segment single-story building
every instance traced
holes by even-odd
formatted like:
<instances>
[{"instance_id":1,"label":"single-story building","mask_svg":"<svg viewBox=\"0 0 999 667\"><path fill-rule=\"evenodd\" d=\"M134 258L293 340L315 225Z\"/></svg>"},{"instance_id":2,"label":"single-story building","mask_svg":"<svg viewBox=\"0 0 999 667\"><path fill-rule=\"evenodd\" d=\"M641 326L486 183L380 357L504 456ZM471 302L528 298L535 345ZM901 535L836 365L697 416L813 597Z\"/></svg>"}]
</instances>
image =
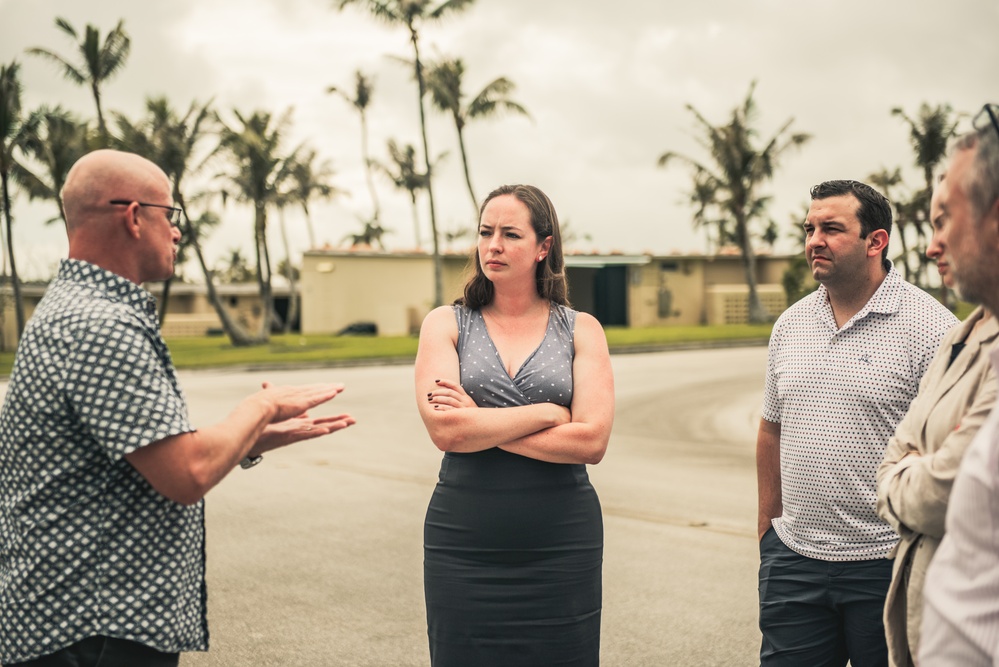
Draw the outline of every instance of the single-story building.
<instances>
[{"instance_id":1,"label":"single-story building","mask_svg":"<svg viewBox=\"0 0 999 667\"><path fill-rule=\"evenodd\" d=\"M221 323L207 296L207 289L203 283L187 283L172 281L169 294L168 312L162 327L164 337L201 336L221 330ZM252 332L259 327L263 309L259 297L259 290L256 283L239 284L218 284L215 289L234 320ZM17 339L12 287L5 283L0 290L0 349L13 349ZM48 283L30 282L21 285L22 297L26 319L30 318L45 292ZM286 316L289 310L291 292L287 280L275 275L272 284L276 312L282 317ZM143 286L159 299L163 290L163 283L152 283Z\"/></svg>"},{"instance_id":2,"label":"single-story building","mask_svg":"<svg viewBox=\"0 0 999 667\"><path fill-rule=\"evenodd\" d=\"M747 322L749 302L739 255L674 255L570 254L565 257L570 300L576 309L593 314L604 326L630 326L687 325ZM302 304L301 331L306 334L333 333L360 322L375 324L380 335L401 335L418 333L421 321L433 306L434 281L432 256L423 252L387 252L370 249L323 249L304 252L300 283ZM759 255L757 259L758 291L765 308L775 316L784 310L787 301L780 280L794 256ZM469 254L446 253L441 260L445 304L460 296L469 268Z\"/></svg>"},{"instance_id":3,"label":"single-story building","mask_svg":"<svg viewBox=\"0 0 999 667\"><path fill-rule=\"evenodd\" d=\"M568 254L565 258L570 300L576 309L593 314L604 326L646 327L650 326L740 323L748 320L747 290L739 254L683 255ZM382 335L416 335L423 319L434 304L433 258L426 252L387 252L368 249L323 249L304 252L300 279L295 286L300 298L298 322L292 328L306 334L332 334L359 323L372 324ZM203 284L172 282L163 332L165 337L202 336L222 329ZM794 256L758 255L757 260L758 293L765 308L775 317L787 307L781 278ZM259 327L262 310L256 283L216 285L217 292L237 322L252 332ZM442 257L444 300L448 304L460 295L469 269L469 254L449 252ZM5 349L13 348L17 336L10 285L0 288L0 333ZM283 318L290 311L291 289L286 279L275 275L273 285L276 312ZM44 283L29 283L22 286L26 317L30 316L48 286ZM145 285L157 298L162 294L162 282Z\"/></svg>"}]
</instances>

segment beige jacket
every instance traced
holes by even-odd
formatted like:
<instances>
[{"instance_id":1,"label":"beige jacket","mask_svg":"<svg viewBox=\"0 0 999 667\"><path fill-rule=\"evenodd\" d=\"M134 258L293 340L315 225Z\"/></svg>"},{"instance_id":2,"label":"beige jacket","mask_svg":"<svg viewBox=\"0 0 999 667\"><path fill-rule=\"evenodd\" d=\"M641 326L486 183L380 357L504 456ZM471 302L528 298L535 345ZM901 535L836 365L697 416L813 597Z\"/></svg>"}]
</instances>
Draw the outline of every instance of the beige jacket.
<instances>
[{"instance_id":1,"label":"beige jacket","mask_svg":"<svg viewBox=\"0 0 999 667\"><path fill-rule=\"evenodd\" d=\"M926 571L943 535L946 509L953 482L965 450L987 417L997 398L997 381L989 359L989 352L997 343L999 324L994 316L987 319L973 335L968 334L983 315L979 307L964 321L949 331L921 381L919 392L886 448L884 459L877 473L878 513L902 536L894 552L893 575L886 601L884 615L890 662L893 667L906 667L914 664L912 656L917 655L922 609L922 592ZM953 343L966 340L966 346L948 368ZM905 456L910 451L920 455Z\"/></svg>"}]
</instances>

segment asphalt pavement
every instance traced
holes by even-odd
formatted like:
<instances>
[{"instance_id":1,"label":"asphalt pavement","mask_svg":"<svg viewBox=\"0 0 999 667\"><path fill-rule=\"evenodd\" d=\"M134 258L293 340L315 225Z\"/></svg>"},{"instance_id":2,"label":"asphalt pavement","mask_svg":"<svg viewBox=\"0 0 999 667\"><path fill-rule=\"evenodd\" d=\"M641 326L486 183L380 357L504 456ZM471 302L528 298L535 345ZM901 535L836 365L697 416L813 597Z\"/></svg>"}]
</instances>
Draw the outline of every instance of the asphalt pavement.
<instances>
[{"instance_id":1,"label":"asphalt pavement","mask_svg":"<svg viewBox=\"0 0 999 667\"><path fill-rule=\"evenodd\" d=\"M235 471L207 496L210 653L184 655L184 667L310 666L389 667L429 665L422 583L422 526L427 503L433 490L441 456L430 441L417 414L411 366L370 367L254 373L217 371L181 372L195 425L216 421L264 380L279 383L343 381L348 389L327 408L328 413L351 412L359 423L346 431L270 454L255 469ZM753 347L613 356L618 410L607 456L589 472L603 506L605 530L602 666L746 666L758 664L756 508L754 447L767 349Z\"/></svg>"},{"instance_id":2,"label":"asphalt pavement","mask_svg":"<svg viewBox=\"0 0 999 667\"><path fill-rule=\"evenodd\" d=\"M234 472L207 495L207 559L211 645L208 654L184 654L183 667L399 667L429 665L422 577L422 532L425 509L435 486L441 455L429 440L416 409L411 365L305 370L180 372L194 425L213 424L264 382L295 384L323 381L343 381L348 389L322 410L330 414L350 412L359 422L348 430L268 454L258 467ZM755 347L614 355L616 417L607 455L589 474L602 502L605 531L601 665L605 667L744 666L758 665L756 500L754 450L767 348Z\"/></svg>"}]
</instances>

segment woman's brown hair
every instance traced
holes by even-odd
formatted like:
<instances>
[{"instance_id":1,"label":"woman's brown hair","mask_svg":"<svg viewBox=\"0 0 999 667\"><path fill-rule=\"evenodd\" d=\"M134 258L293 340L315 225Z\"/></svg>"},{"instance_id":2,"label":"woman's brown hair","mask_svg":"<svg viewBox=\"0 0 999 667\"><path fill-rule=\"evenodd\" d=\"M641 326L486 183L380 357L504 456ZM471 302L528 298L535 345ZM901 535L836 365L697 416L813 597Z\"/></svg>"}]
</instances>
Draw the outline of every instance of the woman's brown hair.
<instances>
[{"instance_id":1,"label":"woman's brown hair","mask_svg":"<svg viewBox=\"0 0 999 667\"><path fill-rule=\"evenodd\" d=\"M512 195L526 206L529 212L531 223L539 241L551 236L552 243L544 259L538 262L536 270L536 285L539 296L559 305L569 306L567 285L559 226L556 212L549 198L539 188L529 185L505 185L494 190L484 200L479 212L480 219L489 202L498 196ZM474 309L478 309L492 302L494 294L493 284L483 273L476 246L472 251L469 266L474 266L474 273L464 287L464 295L454 303Z\"/></svg>"}]
</instances>

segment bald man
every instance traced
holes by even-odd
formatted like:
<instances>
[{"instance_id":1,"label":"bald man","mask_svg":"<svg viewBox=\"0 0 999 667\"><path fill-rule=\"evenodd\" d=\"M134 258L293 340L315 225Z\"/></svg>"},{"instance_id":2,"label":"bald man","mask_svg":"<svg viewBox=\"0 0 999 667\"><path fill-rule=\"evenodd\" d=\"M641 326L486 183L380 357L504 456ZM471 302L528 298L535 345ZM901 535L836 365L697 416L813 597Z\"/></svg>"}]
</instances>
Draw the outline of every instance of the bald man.
<instances>
[{"instance_id":1,"label":"bald man","mask_svg":"<svg viewBox=\"0 0 999 667\"><path fill-rule=\"evenodd\" d=\"M172 276L180 234L168 177L151 162L134 154L105 150L88 153L70 169L63 192L70 251L23 333L0 417L0 662L4 665L121 667L178 665L180 651L207 651L203 496L236 466L249 467L269 450L337 431L355 423L349 415L310 417L307 411L334 398L344 387L335 383L283 388L268 386L242 401L224 421L203 429L193 428L168 352L159 332L154 300L140 285Z\"/></svg>"}]
</instances>

